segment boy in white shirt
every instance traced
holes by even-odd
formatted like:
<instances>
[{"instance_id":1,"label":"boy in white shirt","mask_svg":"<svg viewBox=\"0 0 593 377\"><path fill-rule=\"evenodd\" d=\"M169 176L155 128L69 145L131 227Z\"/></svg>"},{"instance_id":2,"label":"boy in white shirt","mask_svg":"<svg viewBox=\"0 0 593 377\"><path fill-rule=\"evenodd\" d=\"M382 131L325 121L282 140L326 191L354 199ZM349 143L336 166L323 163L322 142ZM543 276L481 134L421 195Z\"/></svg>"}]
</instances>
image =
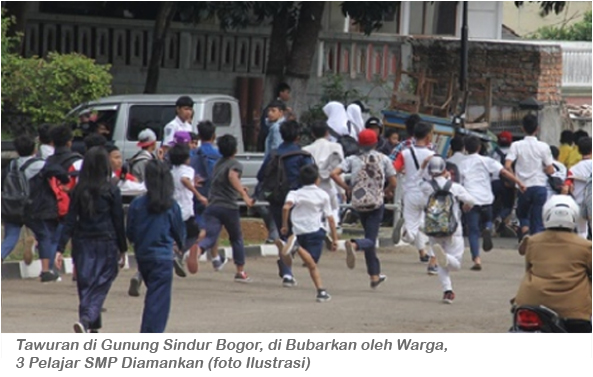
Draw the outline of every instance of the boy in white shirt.
<instances>
[{"instance_id":1,"label":"boy in white shirt","mask_svg":"<svg viewBox=\"0 0 593 377\"><path fill-rule=\"evenodd\" d=\"M404 150L399 154L393 164L398 173L405 173L402 184L404 192L403 200L404 204L403 208L404 228L402 238L406 243L414 244L419 252L420 261L429 263L427 270L428 274L435 276L438 272L434 255L431 246L427 247L428 239L421 231L421 226L423 219L426 202L424 197L419 188L421 181L417 176L417 173L420 169L420 164L429 156L434 155L434 152L428 147L433 135L432 125L424 122L418 122L414 128L414 132L415 144Z\"/></svg>"},{"instance_id":2,"label":"boy in white shirt","mask_svg":"<svg viewBox=\"0 0 593 377\"><path fill-rule=\"evenodd\" d=\"M180 131L191 132L195 132L194 128L191 124L194 111L193 110L194 103L190 96L181 96L176 102L176 117L164 127L164 134L162 142L162 147L164 154L171 148L171 144L174 140L175 133Z\"/></svg>"},{"instance_id":3,"label":"boy in white shirt","mask_svg":"<svg viewBox=\"0 0 593 377\"><path fill-rule=\"evenodd\" d=\"M472 258L474 265L471 269L475 271L481 270L481 265L479 239L481 234L483 241L483 246L484 251L489 251L493 248L492 239L492 204L494 201L494 195L492 191L491 181L492 175L499 174L507 178L522 188L522 183L511 173L504 168L499 162L489 157L480 155L481 146L481 142L479 138L475 136L467 136L464 141L466 151L468 154L460 166L460 172L462 185L474 199L474 206L466 215L466 219L468 227L468 236Z\"/></svg>"},{"instance_id":4,"label":"boy in white shirt","mask_svg":"<svg viewBox=\"0 0 593 377\"><path fill-rule=\"evenodd\" d=\"M536 135L539 128L536 115L528 114L523 119L523 129L527 136L523 140L512 143L511 148L506 156L505 165L508 171L513 171L513 162L515 162L514 173L525 185L524 193L519 191L517 205L517 216L520 222L521 230L521 238L528 234L536 234L544 230L542 215L544 205L547 199L547 191L548 175L553 174L555 170L552 164L553 158L548 144L538 141Z\"/></svg>"},{"instance_id":5,"label":"boy in white shirt","mask_svg":"<svg viewBox=\"0 0 593 377\"><path fill-rule=\"evenodd\" d=\"M582 160L570 168L568 172L564 193L571 193L576 202L580 205L584 202L585 189L587 180L592 174L592 137L580 138L577 144L579 152L582 156ZM588 239L588 227L587 220L579 216L577 223L577 233L583 238Z\"/></svg>"},{"instance_id":6,"label":"boy in white shirt","mask_svg":"<svg viewBox=\"0 0 593 377\"><path fill-rule=\"evenodd\" d=\"M193 199L194 195L205 207L208 203L207 198L200 194L195 187L195 171L190 165L189 145L185 144L175 144L169 151L169 156L172 167L171 172L173 176L174 186L174 197L181 209L182 218L186 227L186 237L184 250L190 251L197 248L196 242L198 238L200 231L195 219ZM178 276L182 277L186 276L183 266L182 260L178 256L175 261L175 270Z\"/></svg>"},{"instance_id":7,"label":"boy in white shirt","mask_svg":"<svg viewBox=\"0 0 593 377\"><path fill-rule=\"evenodd\" d=\"M318 166L310 164L300 168L300 181L304 187L289 192L284 205L281 231L282 235L288 235L288 219L290 214L293 234L288 239L281 256L285 264L290 268L292 264L292 256L294 256L297 252L308 268L317 292L316 301L321 302L329 301L331 297L323 287L317 264L321 255L326 234L323 223L327 220L332 236L332 250L336 251L338 237L334 218L332 212L329 195L319 187L320 180Z\"/></svg>"},{"instance_id":8,"label":"boy in white shirt","mask_svg":"<svg viewBox=\"0 0 593 377\"><path fill-rule=\"evenodd\" d=\"M426 158L417 174L417 179L421 180L426 168L433 182L424 181L420 184L420 188L426 202L435 189L433 183L444 189L451 182L451 185L448 191L454 196L453 213L457 227L452 235L445 237L429 237L429 241L432 246L438 261L438 274L443 290L443 303L451 304L455 298L450 277L450 271L456 271L460 269L464 248L464 244L462 234L460 202L463 202L463 208L466 212L474 205L474 199L462 185L450 181L445 161L439 156L434 155Z\"/></svg>"}]
</instances>

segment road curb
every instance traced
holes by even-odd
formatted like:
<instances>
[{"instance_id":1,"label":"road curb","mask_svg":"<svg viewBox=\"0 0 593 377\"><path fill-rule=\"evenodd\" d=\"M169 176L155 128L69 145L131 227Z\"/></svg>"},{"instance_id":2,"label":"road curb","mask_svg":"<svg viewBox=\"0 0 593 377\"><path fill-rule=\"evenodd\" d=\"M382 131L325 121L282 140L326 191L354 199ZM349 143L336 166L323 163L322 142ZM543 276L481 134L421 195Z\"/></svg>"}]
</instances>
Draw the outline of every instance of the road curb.
<instances>
[{"instance_id":1,"label":"road curb","mask_svg":"<svg viewBox=\"0 0 593 377\"><path fill-rule=\"evenodd\" d=\"M0 276L1 280L14 279L34 279L38 278L41 272L41 260L34 260L30 265L26 265L23 261L14 261L2 263ZM253 245L245 246L245 253L247 258L268 257L278 257L278 251L276 245L261 244L263 245ZM63 274L72 274L72 258L64 258L63 267L60 272ZM136 269L136 260L133 255L129 255L126 262L124 269ZM394 246L392 241L386 238L378 239L377 247L387 247ZM220 249L221 256L226 257L232 260L232 247L225 247ZM207 262L209 258L205 254L200 257L200 262ZM344 239L338 242L338 249L344 249Z\"/></svg>"}]
</instances>

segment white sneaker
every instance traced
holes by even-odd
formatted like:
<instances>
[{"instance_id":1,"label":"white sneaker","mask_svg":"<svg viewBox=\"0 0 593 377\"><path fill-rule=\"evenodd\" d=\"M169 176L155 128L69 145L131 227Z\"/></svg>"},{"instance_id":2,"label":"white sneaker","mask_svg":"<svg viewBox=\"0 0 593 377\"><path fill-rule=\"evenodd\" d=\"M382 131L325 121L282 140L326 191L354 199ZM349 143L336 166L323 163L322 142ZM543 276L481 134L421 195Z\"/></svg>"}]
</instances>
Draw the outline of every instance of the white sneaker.
<instances>
[{"instance_id":1,"label":"white sneaker","mask_svg":"<svg viewBox=\"0 0 593 377\"><path fill-rule=\"evenodd\" d=\"M448 265L448 259L446 254L440 244L435 244L434 246L433 244L433 249L438 265L442 268L446 268Z\"/></svg>"}]
</instances>

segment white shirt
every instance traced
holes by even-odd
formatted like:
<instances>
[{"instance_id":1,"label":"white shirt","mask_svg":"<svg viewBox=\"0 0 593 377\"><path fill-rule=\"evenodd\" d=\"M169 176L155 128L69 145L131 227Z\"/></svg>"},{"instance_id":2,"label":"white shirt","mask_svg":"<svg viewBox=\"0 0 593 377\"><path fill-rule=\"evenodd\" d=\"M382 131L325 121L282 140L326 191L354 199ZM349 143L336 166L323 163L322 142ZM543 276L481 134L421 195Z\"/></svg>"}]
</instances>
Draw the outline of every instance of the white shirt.
<instances>
[{"instance_id":1,"label":"white shirt","mask_svg":"<svg viewBox=\"0 0 593 377\"><path fill-rule=\"evenodd\" d=\"M475 204L475 200L464 187L457 183L453 183L450 189L451 194L455 197L455 204L453 207L454 215L458 225L456 230L453 236L462 236L462 229L461 212L459 202L463 202L463 203L471 206ZM435 191L429 181L422 181L420 185L421 191L425 197L426 201L428 201L429 196ZM440 187L443 188L448 180L443 177L436 177L435 180ZM416 178L420 179L421 174L417 174Z\"/></svg>"},{"instance_id":2,"label":"white shirt","mask_svg":"<svg viewBox=\"0 0 593 377\"><path fill-rule=\"evenodd\" d=\"M447 162L453 163L454 164L459 168L460 165L465 158L466 156L464 153L460 152L455 152L452 156L447 159Z\"/></svg>"},{"instance_id":3,"label":"white shirt","mask_svg":"<svg viewBox=\"0 0 593 377\"><path fill-rule=\"evenodd\" d=\"M171 172L173 176L174 184L174 198L180 206L183 221L187 221L190 217L194 216L193 193L182 184L181 179L184 178L188 178L193 183L194 181L195 173L194 169L187 165L179 165L172 168Z\"/></svg>"},{"instance_id":4,"label":"white shirt","mask_svg":"<svg viewBox=\"0 0 593 377\"><path fill-rule=\"evenodd\" d=\"M412 154L412 148L415 154L418 165L420 167L428 156L434 155L435 152L426 147L420 147L416 146L405 149L402 153L402 157L404 161L404 167L405 173L403 180L404 195L412 193L417 193L420 185L421 181L417 176L418 170ZM428 175L424 174L424 177L428 179Z\"/></svg>"},{"instance_id":5,"label":"white shirt","mask_svg":"<svg viewBox=\"0 0 593 377\"><path fill-rule=\"evenodd\" d=\"M41 158L45 160L46 159L50 156L54 154L55 149L53 146L45 144L41 144L39 148L39 152L40 158Z\"/></svg>"},{"instance_id":6,"label":"white shirt","mask_svg":"<svg viewBox=\"0 0 593 377\"><path fill-rule=\"evenodd\" d=\"M164 146L168 146L174 139L174 134L179 131L194 132L192 125L187 122L183 122L178 116L166 125L164 129L164 134L162 144Z\"/></svg>"},{"instance_id":7,"label":"white shirt","mask_svg":"<svg viewBox=\"0 0 593 377\"><path fill-rule=\"evenodd\" d=\"M592 170L592 162L591 158L586 160L583 160L578 163L570 168L568 174L568 178L574 177L574 187L572 196L578 204L582 203L584 199L584 192L586 185L586 180L591 176Z\"/></svg>"},{"instance_id":8,"label":"white shirt","mask_svg":"<svg viewBox=\"0 0 593 377\"><path fill-rule=\"evenodd\" d=\"M286 201L294 204L291 214L292 231L296 235L302 235L316 232L323 228L325 219L333 215L332 212L329 195L323 190L315 185L309 185L297 190L290 191L287 196Z\"/></svg>"},{"instance_id":9,"label":"white shirt","mask_svg":"<svg viewBox=\"0 0 593 377\"><path fill-rule=\"evenodd\" d=\"M506 157L506 161L516 161L515 172L516 176L521 180L526 187L533 187L537 186L542 187L547 187L547 176L544 171L546 166L552 165L553 159L549 145L543 142L539 141L533 136L526 136L523 140L512 143L509 151Z\"/></svg>"},{"instance_id":10,"label":"white shirt","mask_svg":"<svg viewBox=\"0 0 593 377\"><path fill-rule=\"evenodd\" d=\"M459 169L461 178L461 184L475 199L475 205L488 205L492 204L494 200L494 196L492 192L491 178L495 173L499 173L504 168L499 162L489 157L482 156L476 153L466 156Z\"/></svg>"},{"instance_id":11,"label":"white shirt","mask_svg":"<svg viewBox=\"0 0 593 377\"><path fill-rule=\"evenodd\" d=\"M302 148L305 151L309 152L314 159L315 163L319 169L320 181L320 188L330 195L330 200L333 208L337 208L336 186L334 181L330 177L331 172L343 162L344 158L343 149L341 145L335 142L332 142L324 138L321 138L309 145Z\"/></svg>"}]
</instances>

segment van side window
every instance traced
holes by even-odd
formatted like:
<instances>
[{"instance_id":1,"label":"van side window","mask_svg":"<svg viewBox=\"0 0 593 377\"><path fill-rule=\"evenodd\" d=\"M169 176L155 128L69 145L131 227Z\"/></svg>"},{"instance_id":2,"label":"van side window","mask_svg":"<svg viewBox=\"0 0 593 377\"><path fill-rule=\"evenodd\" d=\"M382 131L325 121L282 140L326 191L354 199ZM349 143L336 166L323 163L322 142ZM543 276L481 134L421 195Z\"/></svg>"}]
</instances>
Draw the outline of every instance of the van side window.
<instances>
[{"instance_id":1,"label":"van side window","mask_svg":"<svg viewBox=\"0 0 593 377\"><path fill-rule=\"evenodd\" d=\"M220 127L227 127L231 125L232 115L231 104L227 102L217 102L213 104L212 115L212 121L215 126Z\"/></svg>"},{"instance_id":2,"label":"van side window","mask_svg":"<svg viewBox=\"0 0 593 377\"><path fill-rule=\"evenodd\" d=\"M138 141L138 134L144 129L149 128L153 130L157 136L157 140L162 140L164 126L174 119L176 115L175 106L173 105L134 105L129 108L129 113L127 135L127 140L132 141Z\"/></svg>"}]
</instances>

